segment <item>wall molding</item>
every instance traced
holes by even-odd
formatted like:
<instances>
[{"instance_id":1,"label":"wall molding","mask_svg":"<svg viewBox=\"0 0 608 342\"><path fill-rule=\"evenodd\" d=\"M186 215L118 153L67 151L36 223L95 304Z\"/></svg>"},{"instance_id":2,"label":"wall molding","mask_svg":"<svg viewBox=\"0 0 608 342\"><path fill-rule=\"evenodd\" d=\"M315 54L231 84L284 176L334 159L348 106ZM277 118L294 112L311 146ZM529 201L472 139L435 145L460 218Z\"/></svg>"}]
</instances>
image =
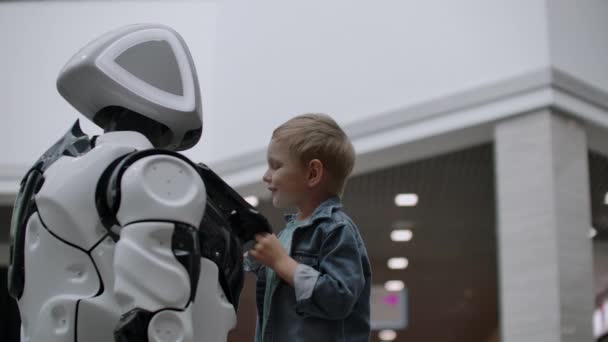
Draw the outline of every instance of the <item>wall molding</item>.
<instances>
[{"instance_id":1,"label":"wall molding","mask_svg":"<svg viewBox=\"0 0 608 342\"><path fill-rule=\"evenodd\" d=\"M493 140L493 125L499 121L545 108L553 109L583 121L590 132L589 147L608 154L608 138L603 139L603 134L598 133L608 129L608 92L592 86L556 68L548 68L529 72L511 79L485 85L422 103L378 115L371 119L344 126L357 150L357 164L353 174L364 173L439 154L457 150ZM267 193L260 179L265 169L265 150L256 150L211 166L243 194L252 194L264 197Z\"/></svg>"}]
</instances>

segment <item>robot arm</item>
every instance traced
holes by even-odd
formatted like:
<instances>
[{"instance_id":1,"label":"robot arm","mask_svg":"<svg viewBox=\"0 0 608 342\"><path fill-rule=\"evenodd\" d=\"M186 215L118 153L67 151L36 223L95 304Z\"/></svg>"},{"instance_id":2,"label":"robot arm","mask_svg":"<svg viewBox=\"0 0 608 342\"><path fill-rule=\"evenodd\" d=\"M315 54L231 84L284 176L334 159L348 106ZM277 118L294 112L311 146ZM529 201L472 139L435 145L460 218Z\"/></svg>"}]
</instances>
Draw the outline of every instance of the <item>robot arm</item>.
<instances>
[{"instance_id":1,"label":"robot arm","mask_svg":"<svg viewBox=\"0 0 608 342\"><path fill-rule=\"evenodd\" d=\"M115 282L114 291L123 315L115 332L115 341L193 341L194 336L192 322L191 304L194 300L201 269L201 254L199 248L198 227L203 217L206 204L205 186L195 167L184 158L175 153L152 150L132 153L109 169L100 183L101 190L105 189L105 196L97 200L104 202L105 211L118 229L119 239L116 245L114 257Z\"/></svg>"},{"instance_id":2,"label":"robot arm","mask_svg":"<svg viewBox=\"0 0 608 342\"><path fill-rule=\"evenodd\" d=\"M236 235L242 245L254 240L257 233L272 233L272 229L270 224L267 219L247 202L233 189L205 164L199 163L197 167L199 173L205 182L208 196L208 207L213 206L223 213L228 218L232 233Z\"/></svg>"}]
</instances>

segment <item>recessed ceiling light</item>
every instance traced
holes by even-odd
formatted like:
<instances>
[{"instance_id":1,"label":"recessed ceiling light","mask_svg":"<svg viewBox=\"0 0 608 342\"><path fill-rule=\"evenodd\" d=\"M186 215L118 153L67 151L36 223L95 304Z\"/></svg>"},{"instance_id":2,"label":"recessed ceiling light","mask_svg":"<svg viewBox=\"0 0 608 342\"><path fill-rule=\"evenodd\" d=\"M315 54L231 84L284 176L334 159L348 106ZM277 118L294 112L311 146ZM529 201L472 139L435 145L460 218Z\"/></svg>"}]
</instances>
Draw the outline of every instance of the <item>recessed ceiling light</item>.
<instances>
[{"instance_id":1,"label":"recessed ceiling light","mask_svg":"<svg viewBox=\"0 0 608 342\"><path fill-rule=\"evenodd\" d=\"M395 196L395 204L400 207L413 206L417 205L418 201L418 195L413 193L403 193Z\"/></svg>"},{"instance_id":2,"label":"recessed ceiling light","mask_svg":"<svg viewBox=\"0 0 608 342\"><path fill-rule=\"evenodd\" d=\"M259 202L259 201L258 197L254 196L249 196L245 197L245 199L251 206L256 207L258 206Z\"/></svg>"},{"instance_id":3,"label":"recessed ceiling light","mask_svg":"<svg viewBox=\"0 0 608 342\"><path fill-rule=\"evenodd\" d=\"M391 281L387 281L384 286L387 291L396 292L403 290L405 286L403 282L404 281L398 280L389 280Z\"/></svg>"},{"instance_id":4,"label":"recessed ceiling light","mask_svg":"<svg viewBox=\"0 0 608 342\"><path fill-rule=\"evenodd\" d=\"M392 241L399 242L405 242L410 241L413 237L413 233L411 230L407 229L397 229L392 231L390 237Z\"/></svg>"},{"instance_id":5,"label":"recessed ceiling light","mask_svg":"<svg viewBox=\"0 0 608 342\"><path fill-rule=\"evenodd\" d=\"M608 191L605 195L604 200L604 204L607 205L608 205Z\"/></svg>"},{"instance_id":6,"label":"recessed ceiling light","mask_svg":"<svg viewBox=\"0 0 608 342\"><path fill-rule=\"evenodd\" d=\"M392 269L405 269L408 267L409 263L408 259L403 257L397 257L393 258L390 258L387 263L389 268Z\"/></svg>"},{"instance_id":7,"label":"recessed ceiling light","mask_svg":"<svg viewBox=\"0 0 608 342\"><path fill-rule=\"evenodd\" d=\"M382 341L392 341L396 339L397 333L393 330L381 330L378 335L379 339Z\"/></svg>"}]
</instances>

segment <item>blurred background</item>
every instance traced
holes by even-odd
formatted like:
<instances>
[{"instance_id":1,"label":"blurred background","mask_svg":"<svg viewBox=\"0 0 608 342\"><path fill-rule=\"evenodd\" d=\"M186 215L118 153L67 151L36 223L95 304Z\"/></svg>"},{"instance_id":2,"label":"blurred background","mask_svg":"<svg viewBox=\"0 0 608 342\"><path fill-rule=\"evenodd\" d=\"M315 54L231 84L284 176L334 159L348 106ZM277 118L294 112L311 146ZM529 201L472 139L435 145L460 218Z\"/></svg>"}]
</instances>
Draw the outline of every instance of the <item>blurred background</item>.
<instances>
[{"instance_id":1,"label":"blurred background","mask_svg":"<svg viewBox=\"0 0 608 342\"><path fill-rule=\"evenodd\" d=\"M608 21L608 2L601 0L569 0L353 1L344 0L293 2L274 0L0 1L0 206L0 341L18 341L19 318L16 305L6 292L9 228L13 202L21 179L29 167L80 115L56 92L55 78L67 60L86 43L105 32L127 24L153 22L171 26L183 36L195 60L204 105L204 130L201 142L183 154L197 162L206 162L270 219L276 232L283 228L283 212L273 208L261 180L265 167L265 149L274 128L294 115L309 112L327 112L346 129L357 151L357 162L343 199L345 209L355 220L365 240L373 266L372 341L536 342L541 341L608 341ZM238 323L229 341L252 341L255 328L254 276L247 275L238 313ZM83 118L82 125L87 134L99 134L101 130Z\"/></svg>"}]
</instances>

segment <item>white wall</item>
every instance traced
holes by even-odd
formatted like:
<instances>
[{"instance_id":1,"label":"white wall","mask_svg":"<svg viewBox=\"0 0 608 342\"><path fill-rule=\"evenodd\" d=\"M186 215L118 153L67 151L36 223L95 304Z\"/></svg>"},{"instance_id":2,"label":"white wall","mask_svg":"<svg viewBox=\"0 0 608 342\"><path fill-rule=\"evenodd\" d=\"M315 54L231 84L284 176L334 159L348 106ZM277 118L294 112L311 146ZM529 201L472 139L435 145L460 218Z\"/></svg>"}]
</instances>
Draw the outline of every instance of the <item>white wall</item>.
<instances>
[{"instance_id":1,"label":"white wall","mask_svg":"<svg viewBox=\"0 0 608 342\"><path fill-rule=\"evenodd\" d=\"M464 0L455 2L438 0L419 1L407 0L362 1L336 0L282 1L278 0L234 1L219 2L215 111L207 113L206 143L193 150L189 155L208 160L222 160L264 146L275 126L297 113L316 111L332 113L342 125L371 118L383 112L402 108L464 90L506 79L548 66L547 26L544 0ZM226 139L229 135L240 139Z\"/></svg>"},{"instance_id":2,"label":"white wall","mask_svg":"<svg viewBox=\"0 0 608 342\"><path fill-rule=\"evenodd\" d=\"M608 1L602 0L587 0L581 1L559 0L547 0L549 24L551 61L552 65L608 93Z\"/></svg>"},{"instance_id":3,"label":"white wall","mask_svg":"<svg viewBox=\"0 0 608 342\"><path fill-rule=\"evenodd\" d=\"M195 60L203 93L211 94L213 89L216 28L216 6L214 2L193 1L99 2L50 2L18 2L0 3L0 147L0 174L2 167L8 169L31 165L52 143L61 136L79 115L58 93L55 86L57 74L72 55L94 38L107 31L124 25L142 22L151 22L169 25L180 32L189 46ZM81 116L84 130L89 133L99 133L97 127Z\"/></svg>"},{"instance_id":4,"label":"white wall","mask_svg":"<svg viewBox=\"0 0 608 342\"><path fill-rule=\"evenodd\" d=\"M73 53L100 33L125 24L146 21L159 22L172 26L182 34L192 50L202 84L205 124L202 144L185 153L191 158L213 164L221 161L238 159L239 155L264 148L274 127L295 114L314 111L331 113L343 126L370 120L384 112L405 109L417 104L442 98L448 95L509 79L549 66L549 55L545 0L462 0L457 2L398 0L371 1L323 0L295 1L265 0L224 0L220 1L80 2L13 2L0 4L0 39L3 51L0 55L0 100L2 104L0 136L0 184L2 171L27 167L60 135L78 115L55 91L56 74ZM90 123L84 129L90 133L98 132Z\"/></svg>"}]
</instances>

